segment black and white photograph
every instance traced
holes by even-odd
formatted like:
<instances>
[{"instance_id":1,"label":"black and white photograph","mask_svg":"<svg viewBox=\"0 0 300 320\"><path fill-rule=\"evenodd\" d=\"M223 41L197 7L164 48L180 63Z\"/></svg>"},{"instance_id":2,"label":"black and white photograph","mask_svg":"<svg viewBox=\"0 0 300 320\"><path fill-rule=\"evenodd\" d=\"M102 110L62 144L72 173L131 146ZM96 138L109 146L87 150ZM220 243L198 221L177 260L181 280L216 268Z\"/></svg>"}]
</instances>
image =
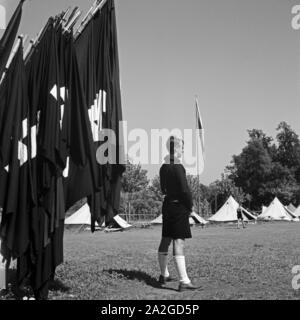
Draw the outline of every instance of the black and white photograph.
<instances>
[{"instance_id":1,"label":"black and white photograph","mask_svg":"<svg viewBox=\"0 0 300 320\"><path fill-rule=\"evenodd\" d=\"M300 300L300 0L4 0L0 0L0 303L13 300L27 306L38 301L97 301L97 317L126 317L170 315L199 317L203 301Z\"/></svg>"}]
</instances>

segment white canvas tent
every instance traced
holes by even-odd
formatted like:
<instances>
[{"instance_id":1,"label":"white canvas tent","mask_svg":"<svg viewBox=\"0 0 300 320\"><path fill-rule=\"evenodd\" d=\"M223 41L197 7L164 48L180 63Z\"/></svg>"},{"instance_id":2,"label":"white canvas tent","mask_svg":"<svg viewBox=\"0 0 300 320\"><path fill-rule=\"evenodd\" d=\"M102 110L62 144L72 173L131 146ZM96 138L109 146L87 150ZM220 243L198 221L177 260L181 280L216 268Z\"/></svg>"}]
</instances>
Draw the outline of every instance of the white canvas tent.
<instances>
[{"instance_id":1,"label":"white canvas tent","mask_svg":"<svg viewBox=\"0 0 300 320\"><path fill-rule=\"evenodd\" d=\"M73 225L74 226L84 226L84 225L88 227L91 225L91 216L90 209L88 205L89 204L84 204L81 208L68 218L65 221L65 225L69 226ZM113 218L113 222L107 227L110 228L128 229L128 228L132 226L129 224L123 219L118 215L117 215ZM98 227L99 229L99 226L96 222L96 228ZM104 223L101 227L105 227Z\"/></svg>"},{"instance_id":2,"label":"white canvas tent","mask_svg":"<svg viewBox=\"0 0 300 320\"><path fill-rule=\"evenodd\" d=\"M90 209L88 205L89 204L84 204L82 207L65 220L65 225L85 225L90 226L91 224L91 216Z\"/></svg>"},{"instance_id":3,"label":"white canvas tent","mask_svg":"<svg viewBox=\"0 0 300 320\"><path fill-rule=\"evenodd\" d=\"M162 224L162 214L160 215L153 220L152 219L151 224Z\"/></svg>"},{"instance_id":4,"label":"white canvas tent","mask_svg":"<svg viewBox=\"0 0 300 320\"><path fill-rule=\"evenodd\" d=\"M297 217L300 218L300 205L299 205L293 214Z\"/></svg>"},{"instance_id":5,"label":"white canvas tent","mask_svg":"<svg viewBox=\"0 0 300 320\"><path fill-rule=\"evenodd\" d=\"M195 221L195 225L196 224L206 225L209 221L207 221L199 215L197 213L193 212L190 214L190 218L191 218Z\"/></svg>"},{"instance_id":6,"label":"white canvas tent","mask_svg":"<svg viewBox=\"0 0 300 320\"><path fill-rule=\"evenodd\" d=\"M262 208L262 213L265 212L265 211L267 208L268 207L263 205Z\"/></svg>"},{"instance_id":7,"label":"white canvas tent","mask_svg":"<svg viewBox=\"0 0 300 320\"><path fill-rule=\"evenodd\" d=\"M296 207L291 203L287 206L287 209L293 213L296 211Z\"/></svg>"},{"instance_id":8,"label":"white canvas tent","mask_svg":"<svg viewBox=\"0 0 300 320\"><path fill-rule=\"evenodd\" d=\"M200 216L194 212L193 211L190 215L189 220L189 224L191 225L195 225L199 224L204 225L208 223L209 222L205 220ZM162 224L162 214L158 216L158 217L151 221L151 224Z\"/></svg>"},{"instance_id":9,"label":"white canvas tent","mask_svg":"<svg viewBox=\"0 0 300 320\"><path fill-rule=\"evenodd\" d=\"M297 217L292 212L285 207L283 205L276 196L274 199L268 207L262 214L258 216L258 219L261 220L286 221L292 221Z\"/></svg>"},{"instance_id":10,"label":"white canvas tent","mask_svg":"<svg viewBox=\"0 0 300 320\"><path fill-rule=\"evenodd\" d=\"M231 195L228 199L220 209L211 217L208 220L212 222L232 222L237 221L237 210L239 206L239 205L236 201ZM256 220L256 217L252 214L242 207L242 213L244 220L244 221L255 220Z\"/></svg>"}]
</instances>

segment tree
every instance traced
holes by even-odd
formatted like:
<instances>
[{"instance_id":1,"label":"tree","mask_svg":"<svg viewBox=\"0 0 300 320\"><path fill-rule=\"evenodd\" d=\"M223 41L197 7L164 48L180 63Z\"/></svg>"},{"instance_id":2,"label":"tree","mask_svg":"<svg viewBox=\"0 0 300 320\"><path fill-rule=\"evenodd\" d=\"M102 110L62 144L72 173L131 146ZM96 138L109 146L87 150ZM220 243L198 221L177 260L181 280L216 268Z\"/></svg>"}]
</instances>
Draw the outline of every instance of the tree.
<instances>
[{"instance_id":1,"label":"tree","mask_svg":"<svg viewBox=\"0 0 300 320\"><path fill-rule=\"evenodd\" d=\"M187 180L190 190L192 194L194 209L197 213L203 216L206 216L210 215L209 205L207 199L209 194L209 190L207 186L204 185L199 182L198 176L192 175L187 175Z\"/></svg>"},{"instance_id":2,"label":"tree","mask_svg":"<svg viewBox=\"0 0 300 320\"><path fill-rule=\"evenodd\" d=\"M160 179L158 175L156 175L152 180L150 186L149 185L149 190L152 192L154 197L156 201L158 201L162 202L164 197L161 191L160 183Z\"/></svg>"},{"instance_id":3,"label":"tree","mask_svg":"<svg viewBox=\"0 0 300 320\"><path fill-rule=\"evenodd\" d=\"M210 191L210 196L209 201L213 210L211 211L215 212L221 207L230 196L233 196L236 200L237 202L242 204L247 200L249 200L249 194L248 196L244 193L242 189L236 186L234 182L228 175L222 174L221 176L221 180L218 180L209 185Z\"/></svg>"},{"instance_id":4,"label":"tree","mask_svg":"<svg viewBox=\"0 0 300 320\"><path fill-rule=\"evenodd\" d=\"M142 169L140 164L136 165L131 163L128 161L126 166L126 170L123 175L122 180L122 188L123 192L128 193L138 192L146 188L147 188L149 181L147 177L147 170Z\"/></svg>"},{"instance_id":5,"label":"tree","mask_svg":"<svg viewBox=\"0 0 300 320\"><path fill-rule=\"evenodd\" d=\"M162 202L156 199L156 195L152 192L150 188L148 186L148 188L132 194L130 202L134 212L132 213L139 215L159 215L161 212Z\"/></svg>"},{"instance_id":6,"label":"tree","mask_svg":"<svg viewBox=\"0 0 300 320\"><path fill-rule=\"evenodd\" d=\"M264 201L265 184L272 170L272 159L268 151L264 146L264 142L259 138L254 137L248 141L247 146L242 150L241 154L233 157L232 166L228 168L231 173L230 178L235 182L236 186L242 189L244 193L249 194L252 198L252 208L257 209L261 207L261 205Z\"/></svg>"},{"instance_id":7,"label":"tree","mask_svg":"<svg viewBox=\"0 0 300 320\"><path fill-rule=\"evenodd\" d=\"M285 122L281 122L277 128L278 132L277 137L278 146L272 143L273 139L267 136L260 130L255 129L247 131L250 139L240 154L234 156L230 166L227 167L230 173L230 178L235 182L236 186L242 188L243 192L247 194L251 197L251 208L257 210L263 205L269 204L276 195L282 202L287 203L299 198L300 164L300 143L297 134Z\"/></svg>"},{"instance_id":8,"label":"tree","mask_svg":"<svg viewBox=\"0 0 300 320\"><path fill-rule=\"evenodd\" d=\"M277 128L278 133L276 137L278 142L278 146L275 160L279 162L281 165L290 169L298 182L300 182L300 176L299 178L300 168L300 142L299 137L291 128L286 122L281 122Z\"/></svg>"},{"instance_id":9,"label":"tree","mask_svg":"<svg viewBox=\"0 0 300 320\"><path fill-rule=\"evenodd\" d=\"M272 170L265 184L264 193L263 195L264 199L264 204L267 205L273 200L274 196L277 196L283 204L288 205L288 204L297 200L297 194L299 191L299 185L296 180L291 171L287 167L283 166L278 162L273 162Z\"/></svg>"}]
</instances>

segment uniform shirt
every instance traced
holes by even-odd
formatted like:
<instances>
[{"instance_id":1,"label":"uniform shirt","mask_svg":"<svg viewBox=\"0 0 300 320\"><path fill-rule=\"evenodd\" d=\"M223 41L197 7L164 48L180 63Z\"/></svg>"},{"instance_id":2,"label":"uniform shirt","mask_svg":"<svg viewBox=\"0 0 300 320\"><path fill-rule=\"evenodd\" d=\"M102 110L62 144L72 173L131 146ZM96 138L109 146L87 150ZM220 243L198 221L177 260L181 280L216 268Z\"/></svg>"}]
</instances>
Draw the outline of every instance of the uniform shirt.
<instances>
[{"instance_id":1,"label":"uniform shirt","mask_svg":"<svg viewBox=\"0 0 300 320\"><path fill-rule=\"evenodd\" d=\"M166 195L167 201L177 200L181 203L190 211L192 211L193 203L192 196L187 182L185 169L182 164L177 164L171 163L169 164L163 164L160 170L160 181L162 193Z\"/></svg>"}]
</instances>

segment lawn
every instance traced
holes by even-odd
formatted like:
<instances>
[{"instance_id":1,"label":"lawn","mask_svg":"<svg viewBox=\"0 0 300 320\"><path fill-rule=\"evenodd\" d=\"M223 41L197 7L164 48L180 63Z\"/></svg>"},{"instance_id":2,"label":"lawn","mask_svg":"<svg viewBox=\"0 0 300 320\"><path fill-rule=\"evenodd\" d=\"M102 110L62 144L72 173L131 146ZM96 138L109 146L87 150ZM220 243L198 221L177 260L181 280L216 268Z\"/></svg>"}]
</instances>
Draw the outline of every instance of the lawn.
<instances>
[{"instance_id":1,"label":"lawn","mask_svg":"<svg viewBox=\"0 0 300 320\"><path fill-rule=\"evenodd\" d=\"M64 286L58 285L50 291L49 299L95 299L100 300L115 299L119 300L152 299L192 300L197 299L300 299L300 292L293 289L291 283L293 278L292 269L293 265L300 265L300 223L270 223L250 225L245 229L238 229L233 225L209 226L203 229L199 227L192 227L193 238L186 241L186 256L188 273L190 277L202 286L202 290L191 292L177 292L178 282L172 282L163 287L159 286L157 279L159 275L157 260L157 249L160 239L161 227L157 226L148 228L134 228L128 231L107 233L100 231L96 233L65 231L65 263L57 269L57 278ZM170 253L170 274L176 277L175 267Z\"/></svg>"}]
</instances>

